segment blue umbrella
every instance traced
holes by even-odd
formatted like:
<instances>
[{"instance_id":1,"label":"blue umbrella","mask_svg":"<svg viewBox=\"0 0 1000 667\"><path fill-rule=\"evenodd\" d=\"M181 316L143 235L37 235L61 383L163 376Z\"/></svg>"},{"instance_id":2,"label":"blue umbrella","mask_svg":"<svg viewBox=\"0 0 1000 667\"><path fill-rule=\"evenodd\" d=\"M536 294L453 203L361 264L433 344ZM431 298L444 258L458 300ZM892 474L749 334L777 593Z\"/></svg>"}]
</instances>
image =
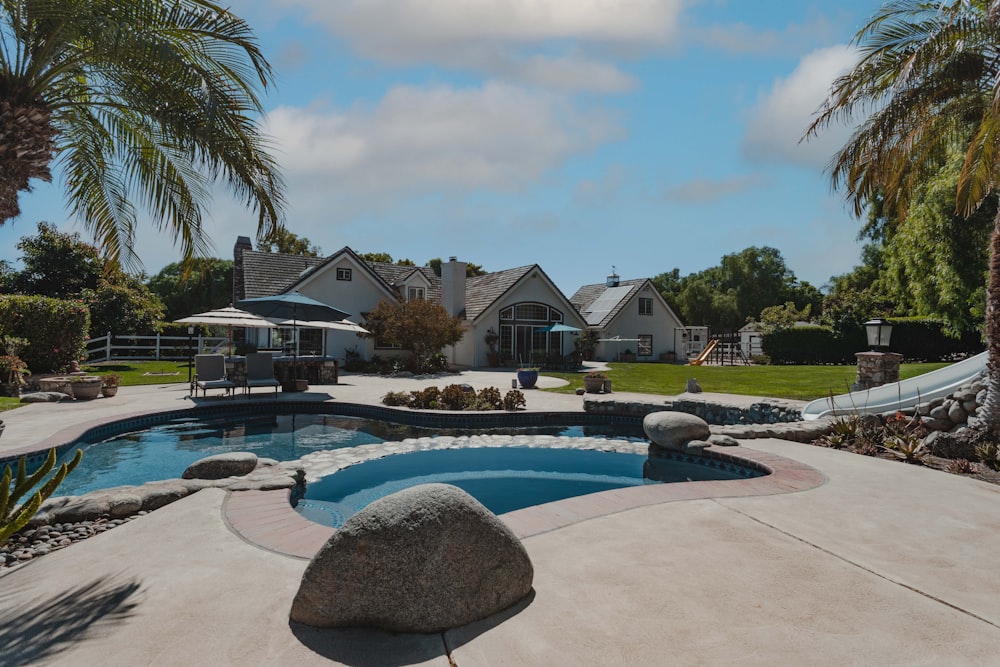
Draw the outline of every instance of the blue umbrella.
<instances>
[{"instance_id":1,"label":"blue umbrella","mask_svg":"<svg viewBox=\"0 0 1000 667\"><path fill-rule=\"evenodd\" d=\"M581 329L560 323L556 323L543 327L536 329L542 332L579 332L583 330Z\"/></svg>"}]
</instances>

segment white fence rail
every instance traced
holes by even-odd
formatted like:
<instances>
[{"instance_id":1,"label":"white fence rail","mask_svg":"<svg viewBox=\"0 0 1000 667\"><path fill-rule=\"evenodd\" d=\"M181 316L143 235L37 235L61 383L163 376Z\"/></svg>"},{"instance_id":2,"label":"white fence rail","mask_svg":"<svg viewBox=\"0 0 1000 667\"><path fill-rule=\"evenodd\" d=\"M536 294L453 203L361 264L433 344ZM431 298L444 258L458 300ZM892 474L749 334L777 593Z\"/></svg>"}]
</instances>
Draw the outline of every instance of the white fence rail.
<instances>
[{"instance_id":1,"label":"white fence rail","mask_svg":"<svg viewBox=\"0 0 1000 667\"><path fill-rule=\"evenodd\" d=\"M119 360L187 360L189 356L204 351L223 351L229 342L226 337L210 336L183 336L149 335L145 336L127 335L114 336L109 331L107 335L89 340L86 345L87 361L91 363Z\"/></svg>"}]
</instances>

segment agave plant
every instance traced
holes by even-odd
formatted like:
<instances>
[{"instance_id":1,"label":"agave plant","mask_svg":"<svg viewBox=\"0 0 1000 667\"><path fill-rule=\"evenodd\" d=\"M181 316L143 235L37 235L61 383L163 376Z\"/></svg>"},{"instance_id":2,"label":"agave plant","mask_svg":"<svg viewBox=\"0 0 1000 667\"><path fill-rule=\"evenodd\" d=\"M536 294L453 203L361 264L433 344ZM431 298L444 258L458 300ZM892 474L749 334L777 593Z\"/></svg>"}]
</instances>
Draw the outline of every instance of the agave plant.
<instances>
[{"instance_id":1,"label":"agave plant","mask_svg":"<svg viewBox=\"0 0 1000 667\"><path fill-rule=\"evenodd\" d=\"M26 472L26 457L22 457L18 460L16 476L12 471L11 467L7 465L0 480L0 545L9 537L23 528L38 510L42 502L50 496L82 459L83 451L78 449L76 454L70 462L62 464L48 480L23 503L18 504L19 500L41 483L46 476L55 468L57 458L56 450L52 449L41 467L29 476Z\"/></svg>"},{"instance_id":2,"label":"agave plant","mask_svg":"<svg viewBox=\"0 0 1000 667\"><path fill-rule=\"evenodd\" d=\"M923 440L916 436L904 435L893 435L886 438L883 450L888 452L897 458L908 463L922 464L925 457L930 453Z\"/></svg>"}]
</instances>

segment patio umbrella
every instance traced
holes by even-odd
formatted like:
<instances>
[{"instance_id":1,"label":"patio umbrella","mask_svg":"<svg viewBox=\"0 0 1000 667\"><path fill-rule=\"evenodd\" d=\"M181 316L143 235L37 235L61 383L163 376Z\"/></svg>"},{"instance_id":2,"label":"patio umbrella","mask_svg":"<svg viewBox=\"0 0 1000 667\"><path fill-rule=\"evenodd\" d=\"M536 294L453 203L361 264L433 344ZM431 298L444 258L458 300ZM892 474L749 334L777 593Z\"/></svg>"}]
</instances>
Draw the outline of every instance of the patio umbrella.
<instances>
[{"instance_id":1,"label":"patio umbrella","mask_svg":"<svg viewBox=\"0 0 1000 667\"><path fill-rule=\"evenodd\" d=\"M280 318L293 321L293 340L297 341L297 322L301 320L334 322L347 319L349 314L319 301L303 295L297 291L293 292L241 300L238 305L255 314L268 319ZM297 374L297 349L293 349L293 374Z\"/></svg>"},{"instance_id":2,"label":"patio umbrella","mask_svg":"<svg viewBox=\"0 0 1000 667\"><path fill-rule=\"evenodd\" d=\"M543 327L536 328L536 331L548 333L564 333L573 332L577 333L582 331L582 329L563 324L564 323L554 323ZM560 355L563 355L562 342L562 337L560 337Z\"/></svg>"},{"instance_id":3,"label":"patio umbrella","mask_svg":"<svg viewBox=\"0 0 1000 667\"><path fill-rule=\"evenodd\" d=\"M286 320L272 319L272 321L279 326L286 327L292 327L317 328L327 330L337 330L352 331L358 334L369 334L370 332L361 326L347 320L335 321L291 320ZM323 352L326 353L326 331L324 331Z\"/></svg>"},{"instance_id":4,"label":"patio umbrella","mask_svg":"<svg viewBox=\"0 0 1000 667\"><path fill-rule=\"evenodd\" d=\"M261 317L240 309L230 306L192 315L175 321L173 323L188 324L194 324L212 326L227 326L229 335L229 345L232 346L232 330L233 326L256 328L276 328L275 324Z\"/></svg>"}]
</instances>

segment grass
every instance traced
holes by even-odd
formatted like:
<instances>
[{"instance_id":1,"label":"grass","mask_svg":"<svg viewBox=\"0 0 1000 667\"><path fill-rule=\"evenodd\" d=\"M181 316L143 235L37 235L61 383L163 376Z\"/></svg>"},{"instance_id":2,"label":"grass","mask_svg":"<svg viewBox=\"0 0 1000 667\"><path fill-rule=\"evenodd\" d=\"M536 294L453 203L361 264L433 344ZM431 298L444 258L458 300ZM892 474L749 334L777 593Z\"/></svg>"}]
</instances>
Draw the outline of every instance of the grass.
<instances>
[{"instance_id":1,"label":"grass","mask_svg":"<svg viewBox=\"0 0 1000 667\"><path fill-rule=\"evenodd\" d=\"M856 366L709 366L693 367L685 365L648 363L610 363L606 375L613 381L613 391L671 395L683 392L688 379L696 378L703 391L802 400L811 400L827 396L846 393L856 377ZM583 373L545 372L544 375L566 379L570 385L547 390L560 393L574 393L576 389L583 387ZM906 379L947 366L947 362L946 363L901 364L900 379Z\"/></svg>"},{"instance_id":2,"label":"grass","mask_svg":"<svg viewBox=\"0 0 1000 667\"><path fill-rule=\"evenodd\" d=\"M81 366L81 370L94 375L101 375L116 373L121 376L121 386L128 386L156 384L188 383L188 365L186 361L123 361L97 364L85 364Z\"/></svg>"}]
</instances>

